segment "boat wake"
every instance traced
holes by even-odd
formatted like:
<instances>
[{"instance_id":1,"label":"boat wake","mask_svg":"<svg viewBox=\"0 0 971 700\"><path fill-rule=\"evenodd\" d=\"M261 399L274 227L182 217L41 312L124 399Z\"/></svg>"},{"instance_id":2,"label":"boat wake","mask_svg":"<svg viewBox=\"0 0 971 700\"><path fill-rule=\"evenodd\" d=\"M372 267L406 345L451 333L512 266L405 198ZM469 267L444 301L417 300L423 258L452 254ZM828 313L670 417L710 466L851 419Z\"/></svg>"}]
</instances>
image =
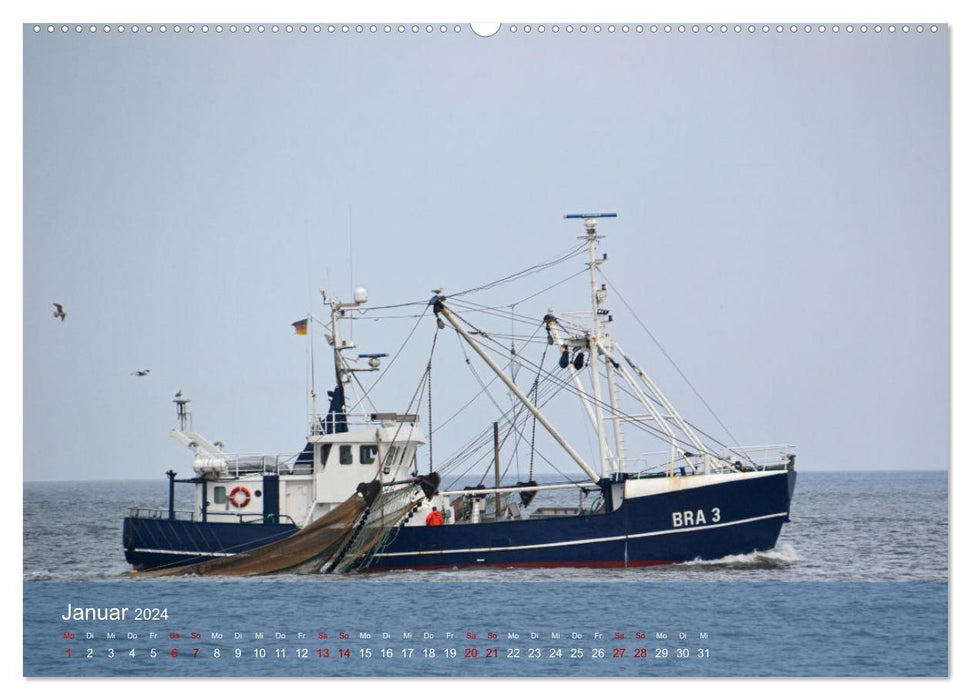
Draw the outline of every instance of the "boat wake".
<instances>
[{"instance_id":1,"label":"boat wake","mask_svg":"<svg viewBox=\"0 0 971 700\"><path fill-rule=\"evenodd\" d=\"M727 556L716 560L695 560L678 565L680 566L707 569L775 569L786 568L802 560L792 545L788 544L782 544L770 550L752 552L748 554Z\"/></svg>"},{"instance_id":2,"label":"boat wake","mask_svg":"<svg viewBox=\"0 0 971 700\"><path fill-rule=\"evenodd\" d=\"M103 569L77 569L73 568L63 569L38 569L23 572L23 582L47 582L106 581L115 580L128 572L130 567L120 567L114 566Z\"/></svg>"}]
</instances>

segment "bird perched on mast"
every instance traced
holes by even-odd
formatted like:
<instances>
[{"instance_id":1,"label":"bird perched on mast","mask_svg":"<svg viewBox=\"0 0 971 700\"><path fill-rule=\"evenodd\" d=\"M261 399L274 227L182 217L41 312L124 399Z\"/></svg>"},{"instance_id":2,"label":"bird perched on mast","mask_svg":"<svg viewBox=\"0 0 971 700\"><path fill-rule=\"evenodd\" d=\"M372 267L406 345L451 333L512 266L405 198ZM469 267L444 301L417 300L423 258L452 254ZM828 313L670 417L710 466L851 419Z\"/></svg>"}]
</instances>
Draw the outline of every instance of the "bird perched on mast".
<instances>
[{"instance_id":1,"label":"bird perched on mast","mask_svg":"<svg viewBox=\"0 0 971 700\"><path fill-rule=\"evenodd\" d=\"M55 310L53 314L54 318L59 318L63 322L66 317L66 313L63 309L62 304L58 303L53 303Z\"/></svg>"}]
</instances>

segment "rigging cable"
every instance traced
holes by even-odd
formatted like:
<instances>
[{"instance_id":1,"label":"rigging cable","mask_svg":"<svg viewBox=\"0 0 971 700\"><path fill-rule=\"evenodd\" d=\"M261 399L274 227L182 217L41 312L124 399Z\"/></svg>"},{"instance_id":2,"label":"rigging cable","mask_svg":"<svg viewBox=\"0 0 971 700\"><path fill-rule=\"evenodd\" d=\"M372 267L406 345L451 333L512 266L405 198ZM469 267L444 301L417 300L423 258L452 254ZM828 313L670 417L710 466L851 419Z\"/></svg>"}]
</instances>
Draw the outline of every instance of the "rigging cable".
<instances>
[{"instance_id":1,"label":"rigging cable","mask_svg":"<svg viewBox=\"0 0 971 700\"><path fill-rule=\"evenodd\" d=\"M509 430L515 433L515 439L513 447L517 469L517 479L519 476L519 447L525 438L524 431L519 426L520 419L526 413L526 409L525 405L518 401L513 403L511 410L513 415L509 420ZM534 449L535 431L535 425L536 419L534 415L530 414L533 419L533 439L531 442L531 460L530 479L532 479L532 450ZM511 467L511 460L502 473L502 477L505 477ZM533 334L530 338L531 340L537 334L542 326L538 324ZM539 372L534 382L534 387L538 386L538 378ZM507 438L502 439L504 446L509 434L507 432ZM546 349L544 349L543 357L545 360ZM536 405L535 399L533 404Z\"/></svg>"},{"instance_id":2,"label":"rigging cable","mask_svg":"<svg viewBox=\"0 0 971 700\"><path fill-rule=\"evenodd\" d=\"M534 477L534 466L535 446L536 428L537 418L533 414L530 445L529 481L532 481ZM544 349L533 385L533 392L534 396L533 401L534 405L538 404L539 384L539 380L541 375L542 365L544 364L549 345L548 343Z\"/></svg>"},{"instance_id":3,"label":"rigging cable","mask_svg":"<svg viewBox=\"0 0 971 700\"><path fill-rule=\"evenodd\" d=\"M443 474L449 471L458 464L468 460L477 453L484 452L488 447L491 435L491 429L485 429L467 443L466 447L451 456L440 470ZM564 387L569 388L566 384L554 380L537 393L536 407L542 408L555 398ZM544 455L538 451L534 453L554 471L570 483L578 483L576 479L563 472ZM489 460L489 454L484 454L478 458L467 468L453 479L453 484L474 469L477 463ZM509 414L514 412L510 410L500 416L504 423L510 421ZM522 405L513 420L518 420L523 413ZM488 469L487 463L484 469ZM480 396L481 392L475 398Z\"/></svg>"},{"instance_id":4,"label":"rigging cable","mask_svg":"<svg viewBox=\"0 0 971 700\"><path fill-rule=\"evenodd\" d=\"M675 369L681 377L736 445L740 444L738 440L725 425L678 366L655 337L637 315L620 292L601 271L601 275L610 285L612 290L618 297L635 320L647 334ZM744 456L751 462L751 458L746 455Z\"/></svg>"},{"instance_id":5,"label":"rigging cable","mask_svg":"<svg viewBox=\"0 0 971 700\"><path fill-rule=\"evenodd\" d=\"M562 263L586 251L586 244L583 243L573 248L569 249L549 260L532 266L485 284L449 295L452 298L480 291L491 289L497 286L520 279ZM358 310L362 316L374 311L403 308L411 306L427 306L427 299L425 300L415 301L364 308Z\"/></svg>"},{"instance_id":6,"label":"rigging cable","mask_svg":"<svg viewBox=\"0 0 971 700\"><path fill-rule=\"evenodd\" d=\"M422 376L414 393L405 410L406 414L411 413L412 407L419 404L427 382L430 387L430 368ZM375 478L380 480L380 474L383 468L388 466L389 452L386 451L385 456L379 460ZM404 423L401 421L397 421L397 428L391 441L392 445L396 444L403 428Z\"/></svg>"},{"instance_id":7,"label":"rigging cable","mask_svg":"<svg viewBox=\"0 0 971 700\"><path fill-rule=\"evenodd\" d=\"M429 307L426 302L425 308L403 342L401 344L398 349L391 357L385 369L364 393L355 406L359 405L375 388L386 375L395 362L418 328Z\"/></svg>"},{"instance_id":8,"label":"rigging cable","mask_svg":"<svg viewBox=\"0 0 971 700\"><path fill-rule=\"evenodd\" d=\"M584 392L580 392L567 381L556 376L550 372L544 371L544 376L564 389L579 397L585 397L595 406L599 406L610 411L616 415L627 419L643 431L651 433L665 441L669 441L670 437L658 429L646 424L621 410ZM496 352L502 349L487 333L478 329L466 319L453 311L454 315L472 328L476 329L478 335L486 341L490 341L500 348ZM694 445L682 438L675 438L676 441L687 447L694 449ZM536 363L523 359L525 364L537 367Z\"/></svg>"},{"instance_id":9,"label":"rigging cable","mask_svg":"<svg viewBox=\"0 0 971 700\"><path fill-rule=\"evenodd\" d=\"M481 431L464 443L463 447L445 461L445 466L441 466L440 473L451 471L453 467L472 458L476 454L487 449L491 439L491 427ZM522 415L521 405L519 410L509 409L499 417L505 427L511 421L520 420ZM458 478L462 477L475 466L474 464L460 474Z\"/></svg>"},{"instance_id":10,"label":"rigging cable","mask_svg":"<svg viewBox=\"0 0 971 700\"><path fill-rule=\"evenodd\" d=\"M479 286L448 295L452 298L480 291L488 290L505 283L510 282L559 264L586 251L588 245L584 242L568 250L552 260L534 265L491 282Z\"/></svg>"},{"instance_id":11,"label":"rigging cable","mask_svg":"<svg viewBox=\"0 0 971 700\"><path fill-rule=\"evenodd\" d=\"M505 411L488 390L487 386L471 362L466 351L464 344L456 331L456 337L465 360L466 365L475 378L482 390L479 395L484 392L504 419L508 420L510 429L516 431L518 439L522 437L516 428L519 414L526 409L522 404L515 405ZM506 418L510 411L512 412L512 417L507 419ZM506 438L503 438L504 445Z\"/></svg>"},{"instance_id":12,"label":"rigging cable","mask_svg":"<svg viewBox=\"0 0 971 700\"><path fill-rule=\"evenodd\" d=\"M433 439L432 435L433 431L432 412L432 360L435 349L440 329L436 324L436 330L433 339L426 370L428 394L428 423L429 427L428 436L429 474L433 474Z\"/></svg>"},{"instance_id":13,"label":"rigging cable","mask_svg":"<svg viewBox=\"0 0 971 700\"><path fill-rule=\"evenodd\" d=\"M450 306L460 308L467 306L466 312L470 313L474 312L487 314L503 318L510 317L525 322L533 323L534 317L517 315L512 311L508 313L502 313L501 310L506 308L513 309L518 305L563 284L581 275L586 274L587 270L583 269L551 285L509 304L490 306L480 304L464 299L455 299L456 294L449 297Z\"/></svg>"},{"instance_id":14,"label":"rigging cable","mask_svg":"<svg viewBox=\"0 0 971 700\"><path fill-rule=\"evenodd\" d=\"M704 430L687 419L683 419L688 426L712 443L722 448L727 452L733 453L740 457L746 458L754 465L755 463L745 454L740 452ZM617 390L635 401L639 401L638 397L629 389L623 385L618 385ZM654 395L646 395L657 408L664 408L662 403Z\"/></svg>"}]
</instances>

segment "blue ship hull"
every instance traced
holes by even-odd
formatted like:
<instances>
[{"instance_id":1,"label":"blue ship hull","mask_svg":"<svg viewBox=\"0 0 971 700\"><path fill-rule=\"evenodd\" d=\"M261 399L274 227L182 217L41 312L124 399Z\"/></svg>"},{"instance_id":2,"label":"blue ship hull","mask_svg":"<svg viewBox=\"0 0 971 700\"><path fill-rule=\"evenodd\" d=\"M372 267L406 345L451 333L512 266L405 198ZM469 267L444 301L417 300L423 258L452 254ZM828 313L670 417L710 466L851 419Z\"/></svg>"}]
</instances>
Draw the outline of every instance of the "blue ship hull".
<instances>
[{"instance_id":1,"label":"blue ship hull","mask_svg":"<svg viewBox=\"0 0 971 700\"><path fill-rule=\"evenodd\" d=\"M401 527L386 549L363 563L368 570L485 566L512 567L630 567L675 563L699 559L712 559L774 548L783 524L787 521L795 471L733 482L628 499L611 513L435 527ZM693 524L687 524L683 515L691 512ZM681 525L675 526L675 514L681 514ZM695 522L699 511L703 514L704 522ZM717 508L717 523L711 515Z\"/></svg>"},{"instance_id":2,"label":"blue ship hull","mask_svg":"<svg viewBox=\"0 0 971 700\"><path fill-rule=\"evenodd\" d=\"M788 516L796 471L779 471L749 478L628 498L610 513L424 527L400 527L393 530L383 544L353 567L368 571L464 567L633 567L712 559L772 549ZM139 570L195 563L218 556L238 553L284 538L296 531L294 526L274 524L236 524L126 518L124 532L126 559Z\"/></svg>"},{"instance_id":3,"label":"blue ship hull","mask_svg":"<svg viewBox=\"0 0 971 700\"><path fill-rule=\"evenodd\" d=\"M147 570L194 564L221 556L227 556L244 552L285 538L296 532L298 528L293 524L233 523L205 522L162 518L126 517L123 526L123 539L126 560L138 570Z\"/></svg>"}]
</instances>

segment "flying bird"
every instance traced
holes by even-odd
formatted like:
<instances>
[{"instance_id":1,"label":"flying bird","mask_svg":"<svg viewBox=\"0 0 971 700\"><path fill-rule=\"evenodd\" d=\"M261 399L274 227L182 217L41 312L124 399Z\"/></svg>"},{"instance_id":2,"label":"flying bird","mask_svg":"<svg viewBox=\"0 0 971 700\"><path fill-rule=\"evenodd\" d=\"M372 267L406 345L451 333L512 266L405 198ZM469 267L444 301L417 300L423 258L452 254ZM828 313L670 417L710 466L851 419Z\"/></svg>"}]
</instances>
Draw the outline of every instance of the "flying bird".
<instances>
[{"instance_id":1,"label":"flying bird","mask_svg":"<svg viewBox=\"0 0 971 700\"><path fill-rule=\"evenodd\" d=\"M55 310L53 314L54 318L59 318L63 322L66 317L66 313L63 309L62 304L58 303L53 303Z\"/></svg>"},{"instance_id":2,"label":"flying bird","mask_svg":"<svg viewBox=\"0 0 971 700\"><path fill-rule=\"evenodd\" d=\"M150 369L147 369L138 371L132 373L133 376L137 376L142 377L146 376L150 373Z\"/></svg>"}]
</instances>

